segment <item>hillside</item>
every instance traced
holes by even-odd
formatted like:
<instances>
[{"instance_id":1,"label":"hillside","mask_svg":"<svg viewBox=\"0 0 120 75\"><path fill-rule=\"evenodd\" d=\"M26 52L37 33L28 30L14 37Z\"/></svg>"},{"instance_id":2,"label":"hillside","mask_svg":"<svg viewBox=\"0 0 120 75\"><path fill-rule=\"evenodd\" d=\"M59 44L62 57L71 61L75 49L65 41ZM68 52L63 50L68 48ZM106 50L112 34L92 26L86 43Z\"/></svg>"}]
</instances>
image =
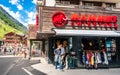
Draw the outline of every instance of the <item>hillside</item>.
<instances>
[{"instance_id":1,"label":"hillside","mask_svg":"<svg viewBox=\"0 0 120 75\"><path fill-rule=\"evenodd\" d=\"M14 18L7 12L0 6L0 18L7 22L8 22L10 21L6 21L6 18L8 20L9 18L11 22L12 20L11 24L12 22L13 26L18 26L27 31L27 27L26 27Z\"/></svg>"},{"instance_id":2,"label":"hillside","mask_svg":"<svg viewBox=\"0 0 120 75\"><path fill-rule=\"evenodd\" d=\"M26 27L18 21L15 19L10 15L0 6L0 39L3 39L4 34L5 34L12 31L17 33L21 33L26 34L27 32L27 27Z\"/></svg>"},{"instance_id":3,"label":"hillside","mask_svg":"<svg viewBox=\"0 0 120 75\"><path fill-rule=\"evenodd\" d=\"M4 38L4 34L8 33L9 32L15 32L21 34L22 34L22 32L10 26L0 19L0 39L3 39Z\"/></svg>"}]
</instances>

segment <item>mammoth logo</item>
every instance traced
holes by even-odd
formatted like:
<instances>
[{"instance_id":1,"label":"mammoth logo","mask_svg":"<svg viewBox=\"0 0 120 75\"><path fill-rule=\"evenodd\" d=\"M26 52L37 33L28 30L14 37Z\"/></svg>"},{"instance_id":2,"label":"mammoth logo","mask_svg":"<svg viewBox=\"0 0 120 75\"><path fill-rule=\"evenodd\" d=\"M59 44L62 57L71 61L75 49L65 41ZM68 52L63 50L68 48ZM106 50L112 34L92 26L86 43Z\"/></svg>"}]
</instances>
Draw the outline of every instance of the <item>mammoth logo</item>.
<instances>
[{"instance_id":1,"label":"mammoth logo","mask_svg":"<svg viewBox=\"0 0 120 75\"><path fill-rule=\"evenodd\" d=\"M62 12L57 12L53 14L52 19L52 23L53 23L55 27L64 27L65 26L67 22L65 14Z\"/></svg>"}]
</instances>

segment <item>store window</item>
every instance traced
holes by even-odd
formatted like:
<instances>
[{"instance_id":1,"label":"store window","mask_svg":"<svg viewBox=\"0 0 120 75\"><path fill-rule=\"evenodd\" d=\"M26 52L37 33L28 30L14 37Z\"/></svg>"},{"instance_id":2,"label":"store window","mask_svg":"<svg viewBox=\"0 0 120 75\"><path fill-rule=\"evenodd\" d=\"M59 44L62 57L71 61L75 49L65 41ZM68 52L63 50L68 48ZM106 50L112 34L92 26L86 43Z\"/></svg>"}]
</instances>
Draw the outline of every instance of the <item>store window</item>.
<instances>
[{"instance_id":1,"label":"store window","mask_svg":"<svg viewBox=\"0 0 120 75\"><path fill-rule=\"evenodd\" d=\"M67 5L71 3L70 2L69 0L56 0L56 4L58 5L62 5L67 4Z\"/></svg>"},{"instance_id":2,"label":"store window","mask_svg":"<svg viewBox=\"0 0 120 75\"><path fill-rule=\"evenodd\" d=\"M106 48L108 59L109 62L116 62L117 60L116 47L116 40L113 38L107 38L106 41Z\"/></svg>"},{"instance_id":3,"label":"store window","mask_svg":"<svg viewBox=\"0 0 120 75\"><path fill-rule=\"evenodd\" d=\"M70 4L79 5L80 0L56 0L56 3L59 4Z\"/></svg>"},{"instance_id":4,"label":"store window","mask_svg":"<svg viewBox=\"0 0 120 75\"><path fill-rule=\"evenodd\" d=\"M106 8L109 9L115 8L116 4L115 6L115 3L106 3Z\"/></svg>"},{"instance_id":5,"label":"store window","mask_svg":"<svg viewBox=\"0 0 120 75\"><path fill-rule=\"evenodd\" d=\"M105 42L105 38L100 37L102 38L96 37L84 37L83 36L82 41L81 47L83 47L82 50L80 57L81 55L81 61L86 68L96 68L100 67L99 64L104 65L106 65L106 67L109 63L107 57L107 53L105 45L106 45Z\"/></svg>"},{"instance_id":6,"label":"store window","mask_svg":"<svg viewBox=\"0 0 120 75\"><path fill-rule=\"evenodd\" d=\"M101 7L102 6L102 2L94 2L93 4L94 6L98 6Z\"/></svg>"},{"instance_id":7,"label":"store window","mask_svg":"<svg viewBox=\"0 0 120 75\"><path fill-rule=\"evenodd\" d=\"M87 8L92 8L93 4L92 2L83 2L83 6Z\"/></svg>"},{"instance_id":8,"label":"store window","mask_svg":"<svg viewBox=\"0 0 120 75\"><path fill-rule=\"evenodd\" d=\"M32 56L34 57L41 56L42 44L42 42L38 41L33 41L32 44L32 49L31 53L32 51Z\"/></svg>"}]
</instances>

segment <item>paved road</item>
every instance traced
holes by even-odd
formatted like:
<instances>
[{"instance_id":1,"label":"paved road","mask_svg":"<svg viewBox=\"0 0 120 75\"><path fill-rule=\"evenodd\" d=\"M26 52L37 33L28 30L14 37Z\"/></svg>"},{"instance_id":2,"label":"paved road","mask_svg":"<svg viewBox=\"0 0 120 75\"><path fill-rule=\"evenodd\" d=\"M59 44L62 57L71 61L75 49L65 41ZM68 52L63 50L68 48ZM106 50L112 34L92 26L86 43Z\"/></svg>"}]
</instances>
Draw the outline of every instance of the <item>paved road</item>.
<instances>
[{"instance_id":1,"label":"paved road","mask_svg":"<svg viewBox=\"0 0 120 75\"><path fill-rule=\"evenodd\" d=\"M12 56L14 57L4 56L5 57L1 56L0 57L0 75L47 75L43 73L39 71L38 71L31 67L31 65L38 63L40 62L37 60L31 60L25 59L21 57L16 57Z\"/></svg>"},{"instance_id":2,"label":"paved road","mask_svg":"<svg viewBox=\"0 0 120 75\"><path fill-rule=\"evenodd\" d=\"M0 57L0 75L5 75L9 69L11 69L14 65L14 64L20 60L20 58L18 57L13 57L15 58L11 57L7 57L3 56L5 57Z\"/></svg>"},{"instance_id":3,"label":"paved road","mask_svg":"<svg viewBox=\"0 0 120 75\"><path fill-rule=\"evenodd\" d=\"M39 63L39 61L37 60L31 60L25 59L21 57L8 56L8 55L6 56L0 56L0 75L119 75L120 73L120 69L102 69L94 70L96 69L91 70L83 69L76 69L68 70L64 70L64 72L59 71L59 70L54 69L53 65L51 68L50 66L50 71L47 69L49 69L49 65L45 65L47 64L36 66L39 67L40 71L38 71L32 67L31 66L31 65ZM43 66L45 67L42 67ZM46 71L47 70L49 71ZM47 72L49 73L46 73Z\"/></svg>"}]
</instances>

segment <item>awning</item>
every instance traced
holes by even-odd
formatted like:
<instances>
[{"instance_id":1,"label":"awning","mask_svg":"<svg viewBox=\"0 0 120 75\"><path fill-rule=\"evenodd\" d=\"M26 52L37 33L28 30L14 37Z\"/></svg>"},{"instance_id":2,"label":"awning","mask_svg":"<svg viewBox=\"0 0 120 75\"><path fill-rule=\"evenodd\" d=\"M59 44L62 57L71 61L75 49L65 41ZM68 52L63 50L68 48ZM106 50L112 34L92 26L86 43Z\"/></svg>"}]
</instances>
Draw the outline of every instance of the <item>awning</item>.
<instances>
[{"instance_id":1,"label":"awning","mask_svg":"<svg viewBox=\"0 0 120 75\"><path fill-rule=\"evenodd\" d=\"M99 30L75 30L61 29L52 29L55 31L56 35L67 36L95 36L108 37L120 37L120 33L119 33L115 31L111 31Z\"/></svg>"}]
</instances>

